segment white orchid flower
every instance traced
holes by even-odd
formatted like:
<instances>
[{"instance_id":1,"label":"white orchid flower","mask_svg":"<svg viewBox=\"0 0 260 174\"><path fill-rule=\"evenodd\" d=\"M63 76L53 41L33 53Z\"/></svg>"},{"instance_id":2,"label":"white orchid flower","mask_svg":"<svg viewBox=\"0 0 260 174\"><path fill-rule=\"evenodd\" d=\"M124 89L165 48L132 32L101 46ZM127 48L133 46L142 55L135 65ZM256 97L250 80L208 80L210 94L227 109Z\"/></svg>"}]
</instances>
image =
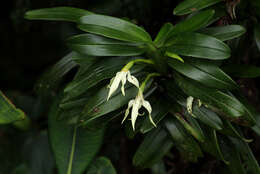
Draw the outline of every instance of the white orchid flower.
<instances>
[{"instance_id":1,"label":"white orchid flower","mask_svg":"<svg viewBox=\"0 0 260 174\"><path fill-rule=\"evenodd\" d=\"M121 91L124 96L125 96L125 92L124 87L126 83L126 81L128 81L134 85L138 88L139 88L139 83L137 79L133 76L131 75L130 71L125 71L123 70L119 72L118 71L115 77L111 79L111 81L109 85L110 90L109 91L107 99L108 101L111 96L117 89L121 81L122 84L121 87Z\"/></svg>"},{"instance_id":2,"label":"white orchid flower","mask_svg":"<svg viewBox=\"0 0 260 174\"><path fill-rule=\"evenodd\" d=\"M149 118L152 124L156 127L156 125L153 120L151 116L152 108L149 102L145 100L144 101L143 94L142 90L139 89L139 90L138 94L135 99L129 101L127 110L126 110L124 119L123 119L122 123L124 122L127 117L129 113L130 108L132 107L131 118L131 119L133 130L135 130L135 123L137 118L139 114L139 110L142 106L147 110L149 114Z\"/></svg>"}]
</instances>

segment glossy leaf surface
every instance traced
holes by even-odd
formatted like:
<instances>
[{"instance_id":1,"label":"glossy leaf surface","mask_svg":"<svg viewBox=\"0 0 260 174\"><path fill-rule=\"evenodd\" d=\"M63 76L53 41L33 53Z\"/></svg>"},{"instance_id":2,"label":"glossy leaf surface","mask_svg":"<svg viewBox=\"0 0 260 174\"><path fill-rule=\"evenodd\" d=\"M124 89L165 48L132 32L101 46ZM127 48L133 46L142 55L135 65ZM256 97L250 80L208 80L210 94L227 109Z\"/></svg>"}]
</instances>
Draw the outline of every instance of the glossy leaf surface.
<instances>
[{"instance_id":1,"label":"glossy leaf surface","mask_svg":"<svg viewBox=\"0 0 260 174\"><path fill-rule=\"evenodd\" d=\"M246 112L243 105L235 98L215 89L211 89L204 86L190 79L189 80L184 78L180 76L176 76L177 78L177 83L182 90L189 95L199 99L207 105L209 105L218 110L215 110L220 113L233 120L243 116L247 113Z\"/></svg>"},{"instance_id":2,"label":"glossy leaf surface","mask_svg":"<svg viewBox=\"0 0 260 174\"><path fill-rule=\"evenodd\" d=\"M207 59L218 60L226 59L230 57L230 49L226 44L219 40L213 37L202 34L196 33L182 33L184 34L176 35L171 38L166 42L166 46L168 46L167 51L170 52L181 55Z\"/></svg>"},{"instance_id":3,"label":"glossy leaf surface","mask_svg":"<svg viewBox=\"0 0 260 174\"><path fill-rule=\"evenodd\" d=\"M152 166L156 163L169 151L173 144L166 131L162 128L157 128L152 131L148 133L145 137L143 141L138 148L133 158L133 164L136 166L143 168L147 168Z\"/></svg>"},{"instance_id":4,"label":"glossy leaf surface","mask_svg":"<svg viewBox=\"0 0 260 174\"><path fill-rule=\"evenodd\" d=\"M199 33L200 33L212 36L222 41L230 40L241 36L242 35L246 32L246 30L243 26L237 25L229 25L225 26L215 27L205 28L199 31Z\"/></svg>"},{"instance_id":5,"label":"glossy leaf surface","mask_svg":"<svg viewBox=\"0 0 260 174\"><path fill-rule=\"evenodd\" d=\"M199 146L195 140L190 136L182 125L177 120L172 118L173 119L168 119L165 121L165 125L173 140L174 144L183 155L183 157L191 161L196 162L198 158L203 156L203 155Z\"/></svg>"},{"instance_id":6,"label":"glossy leaf surface","mask_svg":"<svg viewBox=\"0 0 260 174\"><path fill-rule=\"evenodd\" d=\"M84 34L80 35L77 35L70 38L67 41L68 46L73 50L82 54L84 54L94 56L136 56L141 54L144 53L145 49L144 50L144 45L125 42L120 41L103 37L95 35L89 34Z\"/></svg>"},{"instance_id":7,"label":"glossy leaf surface","mask_svg":"<svg viewBox=\"0 0 260 174\"><path fill-rule=\"evenodd\" d=\"M208 61L189 61L188 59L183 63L179 61L172 59L168 59L168 63L170 67L174 69L180 73L205 85L206 86L213 88L222 89L236 89L237 87L236 83L226 74L219 68L215 65Z\"/></svg>"},{"instance_id":8,"label":"glossy leaf surface","mask_svg":"<svg viewBox=\"0 0 260 174\"><path fill-rule=\"evenodd\" d=\"M82 9L70 7L56 7L52 8L48 8L33 10L26 12L25 17L26 19L35 20L47 20L58 21L62 21L77 22L78 19L83 16L88 15L93 13L83 9Z\"/></svg>"},{"instance_id":9,"label":"glossy leaf surface","mask_svg":"<svg viewBox=\"0 0 260 174\"><path fill-rule=\"evenodd\" d=\"M93 15L82 16L84 17L80 18L78 27L82 30L88 32L96 34L115 39L120 40L134 42L151 42L151 38L149 34L142 28L134 24L129 22L122 19L117 18L108 16L91 14Z\"/></svg>"},{"instance_id":10,"label":"glossy leaf surface","mask_svg":"<svg viewBox=\"0 0 260 174\"><path fill-rule=\"evenodd\" d=\"M177 34L182 33L195 31L206 26L210 20L214 15L214 10L207 10L198 13L176 24L172 29L169 35L169 37L171 37Z\"/></svg>"},{"instance_id":11,"label":"glossy leaf surface","mask_svg":"<svg viewBox=\"0 0 260 174\"><path fill-rule=\"evenodd\" d=\"M176 15L182 15L194 12L195 11L197 11L210 6L220 2L223 0L202 0L204 1L200 0L184 0L184 1L177 5L177 7L175 8L173 13Z\"/></svg>"},{"instance_id":12,"label":"glossy leaf surface","mask_svg":"<svg viewBox=\"0 0 260 174\"><path fill-rule=\"evenodd\" d=\"M86 168L90 163L98 151L101 146L103 139L104 132L104 128L96 130L87 129L73 125L69 125L65 122L60 121L56 120L59 113L58 102L57 100L53 105L50 112L49 117L49 133L51 144L57 164L58 170L60 174L81 174Z\"/></svg>"}]
</instances>

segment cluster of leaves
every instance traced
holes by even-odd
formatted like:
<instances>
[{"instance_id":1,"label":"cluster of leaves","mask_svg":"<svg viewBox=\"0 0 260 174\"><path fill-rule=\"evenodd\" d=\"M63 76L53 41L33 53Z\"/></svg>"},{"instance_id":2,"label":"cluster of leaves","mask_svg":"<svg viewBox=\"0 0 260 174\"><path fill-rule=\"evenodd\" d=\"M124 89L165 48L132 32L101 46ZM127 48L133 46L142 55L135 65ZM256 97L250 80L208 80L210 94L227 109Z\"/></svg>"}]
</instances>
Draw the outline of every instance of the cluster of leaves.
<instances>
[{"instance_id":1,"label":"cluster of leaves","mask_svg":"<svg viewBox=\"0 0 260 174\"><path fill-rule=\"evenodd\" d=\"M139 168L150 168L153 173L166 173L167 166L163 161L163 157L171 158L173 148L178 150L182 158L188 161L197 162L206 152L224 163L227 168L222 171L237 174L260 173L260 168L248 144L252 140L244 137L243 130L249 128L260 134L259 121L259 116L254 107L250 105L242 94L239 86L228 74L238 77L259 77L259 68L249 65L243 65L241 61L234 61L229 63L227 59L234 60L234 55L230 51L239 49L239 43L243 42L242 36L247 30L241 25L213 25L218 21L222 21L224 16L231 16L236 20L235 8L239 2L235 1L209 0L185 0L174 9L174 15L186 15L178 24L165 23L154 40L144 29L126 20L108 16L96 14L85 10L68 7L62 7L34 10L27 12L25 16L27 19L40 20L66 21L76 23L78 28L86 33L70 37L67 41L67 45L72 51L45 73L37 84L37 90L42 94L47 94L59 87L59 95L55 95L55 100L49 113L48 122L48 129L50 141L59 173L76 174L85 173L97 173L112 174L116 173L110 161L104 157L98 158L93 162L105 138L106 132L119 122L110 122L113 120L122 119L128 102L138 94L135 86L126 85L124 97L118 89L113 96L107 102L108 87L109 81L129 62L140 58L153 61L153 65L141 63L136 65L129 71L141 81L149 74L155 72L161 75L150 80L145 89L144 96L152 105L152 117L157 126L153 126L145 112L143 117L138 117L135 132L131 127L129 121L124 125L126 134L130 139L139 133L143 134L143 138L133 157L133 164ZM242 7L247 8L253 6L256 10L251 12L255 22L254 35L256 46L260 47L259 30L257 23L260 4L254 1L242 3ZM77 72L72 81L64 86L58 86L66 74L77 67ZM19 112L7 104L10 113ZM16 119L10 116L11 122Z\"/></svg>"}]
</instances>

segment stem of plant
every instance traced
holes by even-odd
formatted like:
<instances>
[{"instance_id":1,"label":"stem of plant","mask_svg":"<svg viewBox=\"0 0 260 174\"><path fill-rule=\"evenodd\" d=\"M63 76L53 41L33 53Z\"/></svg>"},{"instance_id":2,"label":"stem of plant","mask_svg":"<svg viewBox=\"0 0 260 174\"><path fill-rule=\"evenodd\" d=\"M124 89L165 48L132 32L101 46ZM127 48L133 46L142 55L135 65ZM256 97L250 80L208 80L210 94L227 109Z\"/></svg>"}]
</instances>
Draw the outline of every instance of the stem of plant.
<instances>
[{"instance_id":1,"label":"stem of plant","mask_svg":"<svg viewBox=\"0 0 260 174\"><path fill-rule=\"evenodd\" d=\"M151 57L155 64L154 65L157 71L161 73L162 74L167 74L167 65L163 51L164 50L158 49L152 44L148 44L148 49L149 47L147 54L150 58Z\"/></svg>"}]
</instances>

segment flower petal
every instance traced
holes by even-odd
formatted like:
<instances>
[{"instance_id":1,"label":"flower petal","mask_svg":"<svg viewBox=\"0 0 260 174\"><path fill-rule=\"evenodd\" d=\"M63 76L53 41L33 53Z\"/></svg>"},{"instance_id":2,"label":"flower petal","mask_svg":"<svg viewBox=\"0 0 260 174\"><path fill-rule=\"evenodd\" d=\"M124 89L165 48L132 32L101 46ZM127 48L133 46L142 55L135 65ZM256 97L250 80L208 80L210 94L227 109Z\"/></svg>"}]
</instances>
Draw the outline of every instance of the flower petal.
<instances>
[{"instance_id":1,"label":"flower petal","mask_svg":"<svg viewBox=\"0 0 260 174\"><path fill-rule=\"evenodd\" d=\"M135 123L138 116L139 115L138 110L139 110L141 106L141 102L139 98L137 96L134 102L131 115L131 119L133 130L135 130Z\"/></svg>"},{"instance_id":2,"label":"flower petal","mask_svg":"<svg viewBox=\"0 0 260 174\"><path fill-rule=\"evenodd\" d=\"M108 101L111 96L117 89L119 85L119 82L120 84L122 78L126 78L126 73L124 72L117 72L116 76L115 76L113 81L109 88L110 88L107 99Z\"/></svg>"},{"instance_id":3,"label":"flower petal","mask_svg":"<svg viewBox=\"0 0 260 174\"><path fill-rule=\"evenodd\" d=\"M124 96L125 96L125 92L124 87L126 83L126 77L124 78L122 78L121 81L122 82L121 91L123 95Z\"/></svg>"},{"instance_id":4,"label":"flower petal","mask_svg":"<svg viewBox=\"0 0 260 174\"><path fill-rule=\"evenodd\" d=\"M136 77L132 76L130 72L128 70L127 79L127 80L138 88L139 88L139 82Z\"/></svg>"},{"instance_id":5,"label":"flower petal","mask_svg":"<svg viewBox=\"0 0 260 174\"><path fill-rule=\"evenodd\" d=\"M149 119L152 124L156 127L156 125L153 120L151 115L152 109L152 108L149 102L144 100L143 103L143 107L148 111L149 115Z\"/></svg>"},{"instance_id":6,"label":"flower petal","mask_svg":"<svg viewBox=\"0 0 260 174\"><path fill-rule=\"evenodd\" d=\"M127 117L129 113L130 108L133 106L134 102L134 100L130 100L128 104L128 108L126 110L125 115L121 123L122 124L125 120Z\"/></svg>"}]
</instances>

